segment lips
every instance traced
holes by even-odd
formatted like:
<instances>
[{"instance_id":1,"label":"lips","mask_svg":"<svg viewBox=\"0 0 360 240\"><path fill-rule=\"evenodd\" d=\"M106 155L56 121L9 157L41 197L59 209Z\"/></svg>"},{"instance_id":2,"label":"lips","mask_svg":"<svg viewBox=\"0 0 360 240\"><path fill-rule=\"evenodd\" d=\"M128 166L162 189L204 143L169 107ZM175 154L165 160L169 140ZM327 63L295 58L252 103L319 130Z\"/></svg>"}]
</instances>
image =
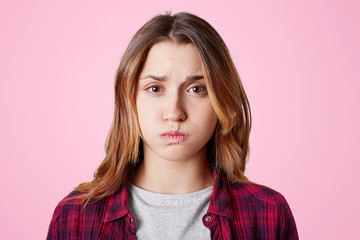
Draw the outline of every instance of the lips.
<instances>
[{"instance_id":1,"label":"lips","mask_svg":"<svg viewBox=\"0 0 360 240\"><path fill-rule=\"evenodd\" d=\"M187 139L189 135L185 133L178 131L170 131L163 133L161 136L161 138L171 143L179 143L183 142Z\"/></svg>"}]
</instances>

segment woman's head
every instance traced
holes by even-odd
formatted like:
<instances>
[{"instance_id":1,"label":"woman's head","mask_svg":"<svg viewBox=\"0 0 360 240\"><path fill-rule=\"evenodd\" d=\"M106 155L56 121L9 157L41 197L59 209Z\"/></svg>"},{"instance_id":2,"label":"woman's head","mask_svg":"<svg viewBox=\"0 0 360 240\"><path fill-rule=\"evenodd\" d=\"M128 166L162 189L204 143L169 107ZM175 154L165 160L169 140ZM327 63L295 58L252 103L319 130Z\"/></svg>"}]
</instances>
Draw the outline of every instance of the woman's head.
<instances>
[{"instance_id":1,"label":"woman's head","mask_svg":"<svg viewBox=\"0 0 360 240\"><path fill-rule=\"evenodd\" d=\"M163 41L152 46L148 54L144 65L138 79L135 97L136 109L138 119L142 138L144 159L155 163L155 159L161 159L171 161L175 161L190 160L197 164L204 166L206 163L206 144L211 138L218 120L209 98L207 91L206 82L203 72L203 65L196 47L192 44L184 44L180 45L169 41Z\"/></svg>"},{"instance_id":2,"label":"woman's head","mask_svg":"<svg viewBox=\"0 0 360 240\"><path fill-rule=\"evenodd\" d=\"M167 14L155 16L137 31L124 53L117 71L115 82L115 105L113 122L108 137L106 147L106 156L103 162L95 174L95 178L93 182L97 182L105 188L107 183L108 189L116 190L117 184L124 178L129 167L136 165L142 159L142 143L136 103L136 96L139 79L150 50L161 43L167 43L173 46L192 46L198 54L201 64L201 72L204 78L203 80L206 85L208 97L216 117L215 129L207 145L207 152L209 163L214 165L232 181L247 181L244 172L249 149L249 137L251 126L251 116L249 104L239 76L231 58L228 49L220 36L212 26L204 20L192 14L182 12L174 15ZM113 180L109 187L111 179Z\"/></svg>"}]
</instances>

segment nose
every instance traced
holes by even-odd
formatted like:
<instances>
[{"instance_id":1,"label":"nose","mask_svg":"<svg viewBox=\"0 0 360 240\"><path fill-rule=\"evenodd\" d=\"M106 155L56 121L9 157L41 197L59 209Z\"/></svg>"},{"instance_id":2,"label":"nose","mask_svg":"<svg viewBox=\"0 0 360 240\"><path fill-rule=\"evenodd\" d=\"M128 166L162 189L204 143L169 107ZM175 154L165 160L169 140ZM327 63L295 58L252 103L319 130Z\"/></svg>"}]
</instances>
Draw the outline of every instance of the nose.
<instances>
[{"instance_id":1,"label":"nose","mask_svg":"<svg viewBox=\"0 0 360 240\"><path fill-rule=\"evenodd\" d=\"M163 109L163 117L162 117L164 121L168 120L169 121L184 121L187 117L185 112L184 105L181 94L178 93L174 94L176 93L169 95L165 100L164 98Z\"/></svg>"}]
</instances>

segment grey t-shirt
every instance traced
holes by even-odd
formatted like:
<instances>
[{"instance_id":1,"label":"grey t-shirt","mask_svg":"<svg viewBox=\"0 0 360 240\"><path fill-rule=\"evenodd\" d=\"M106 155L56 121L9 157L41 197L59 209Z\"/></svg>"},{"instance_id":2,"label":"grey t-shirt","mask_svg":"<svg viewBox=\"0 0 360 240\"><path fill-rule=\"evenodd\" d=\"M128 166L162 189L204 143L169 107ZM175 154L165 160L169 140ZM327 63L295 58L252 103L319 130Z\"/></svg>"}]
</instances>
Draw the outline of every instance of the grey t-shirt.
<instances>
[{"instance_id":1,"label":"grey t-shirt","mask_svg":"<svg viewBox=\"0 0 360 240\"><path fill-rule=\"evenodd\" d=\"M158 240L167 239L210 239L210 230L203 225L202 218L206 213L209 205L210 197L213 187L211 187L192 193L176 195L155 193L147 191L128 183L128 195L129 207L135 221L135 228L137 239Z\"/></svg>"}]
</instances>

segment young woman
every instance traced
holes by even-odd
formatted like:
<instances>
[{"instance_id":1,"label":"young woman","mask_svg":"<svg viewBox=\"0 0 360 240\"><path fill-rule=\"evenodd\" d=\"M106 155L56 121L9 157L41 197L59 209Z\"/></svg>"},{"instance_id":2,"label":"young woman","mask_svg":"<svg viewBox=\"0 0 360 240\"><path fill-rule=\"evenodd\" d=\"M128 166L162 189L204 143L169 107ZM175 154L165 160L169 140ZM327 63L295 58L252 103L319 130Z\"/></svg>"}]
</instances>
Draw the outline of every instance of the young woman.
<instances>
[{"instance_id":1,"label":"young woman","mask_svg":"<svg viewBox=\"0 0 360 240\"><path fill-rule=\"evenodd\" d=\"M115 79L115 109L113 122L107 140L105 158L97 170L92 181L81 184L58 204L55 210L46 239L254 239L298 239L294 218L284 197L279 193L267 187L250 182L244 175L245 166L249 150L249 137L251 126L251 116L249 104L238 74L225 44L217 32L204 20L194 15L182 12L175 15L158 15L149 21L135 34L123 56Z\"/></svg>"}]
</instances>

